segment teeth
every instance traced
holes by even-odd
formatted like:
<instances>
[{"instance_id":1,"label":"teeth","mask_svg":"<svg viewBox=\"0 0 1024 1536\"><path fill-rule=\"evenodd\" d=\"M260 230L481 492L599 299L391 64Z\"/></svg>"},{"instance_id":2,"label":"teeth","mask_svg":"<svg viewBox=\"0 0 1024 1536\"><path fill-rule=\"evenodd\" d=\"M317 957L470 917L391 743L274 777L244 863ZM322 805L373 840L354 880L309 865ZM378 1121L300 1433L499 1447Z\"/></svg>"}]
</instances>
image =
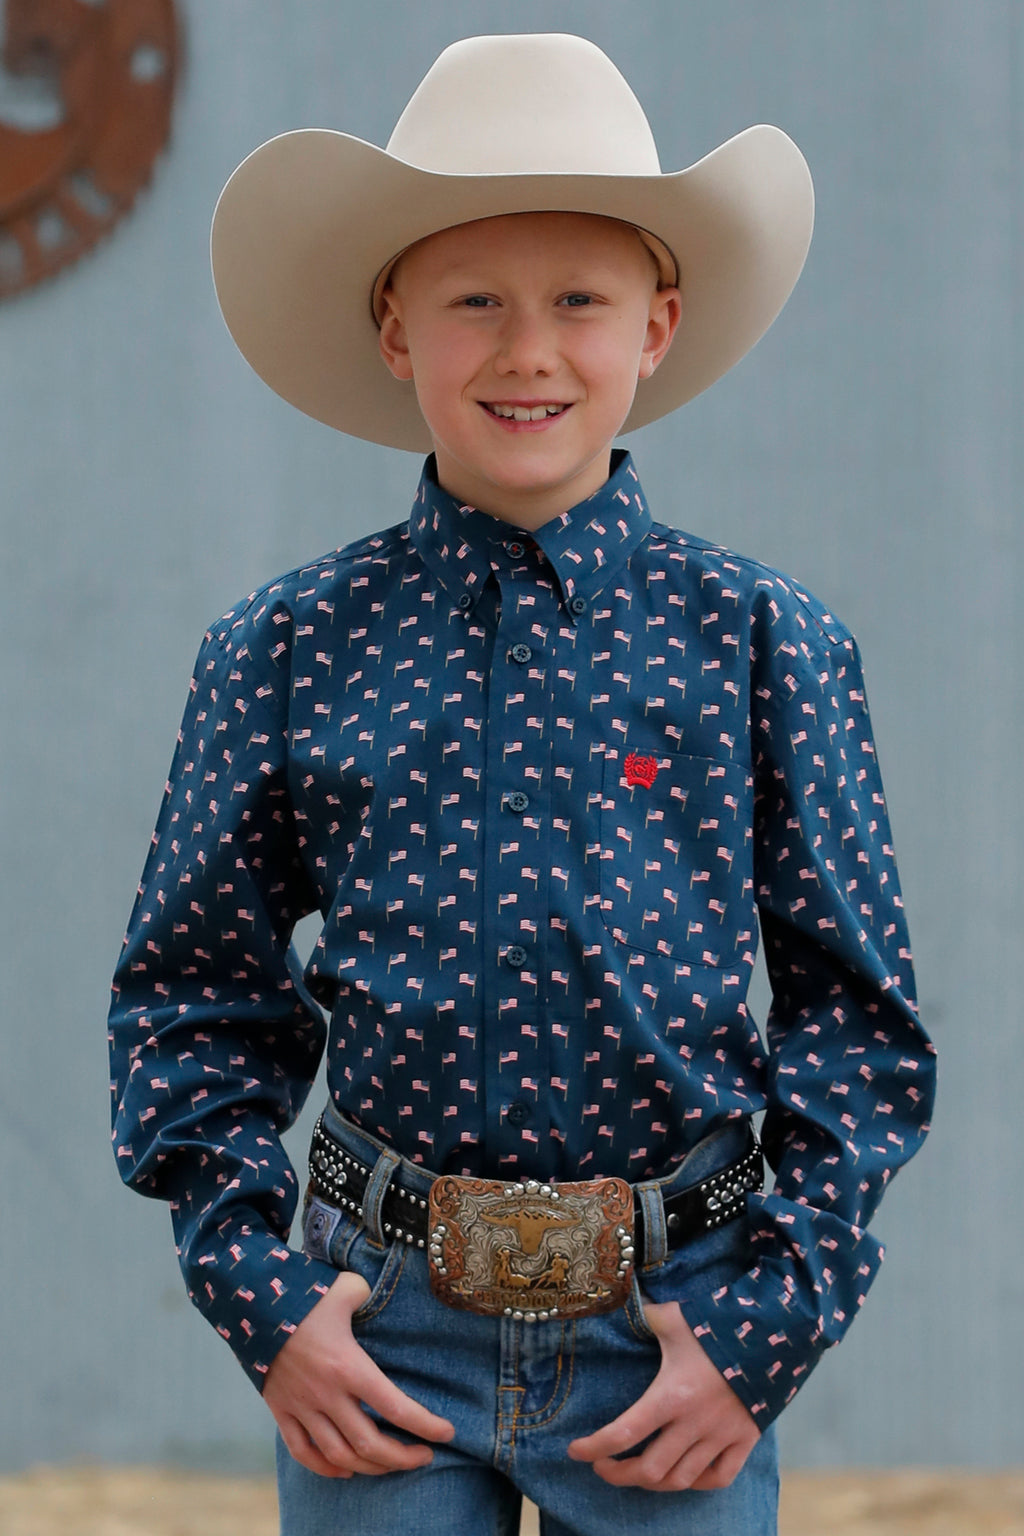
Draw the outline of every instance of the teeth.
<instances>
[{"instance_id":1,"label":"teeth","mask_svg":"<svg viewBox=\"0 0 1024 1536\"><path fill-rule=\"evenodd\" d=\"M531 408L520 406L514 406L494 403L489 406L492 413L506 419L513 419L520 422L535 421L542 420L549 416L560 414L566 408L561 405L542 405Z\"/></svg>"}]
</instances>

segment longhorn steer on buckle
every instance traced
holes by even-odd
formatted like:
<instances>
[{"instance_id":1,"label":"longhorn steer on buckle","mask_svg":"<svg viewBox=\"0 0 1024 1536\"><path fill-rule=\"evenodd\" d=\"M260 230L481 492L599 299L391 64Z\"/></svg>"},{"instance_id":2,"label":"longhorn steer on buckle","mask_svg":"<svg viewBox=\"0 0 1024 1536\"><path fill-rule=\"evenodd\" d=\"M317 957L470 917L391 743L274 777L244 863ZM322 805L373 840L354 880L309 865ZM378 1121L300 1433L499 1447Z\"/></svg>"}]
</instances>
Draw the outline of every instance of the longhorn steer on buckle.
<instances>
[{"instance_id":1,"label":"longhorn steer on buckle","mask_svg":"<svg viewBox=\"0 0 1024 1536\"><path fill-rule=\"evenodd\" d=\"M624 1180L613 1178L558 1184L501 1181L443 1175L430 1187L428 1255L432 1292L447 1305L489 1316L511 1317L529 1322L597 1314L623 1305L630 1290L634 1257L632 1189Z\"/></svg>"}]
</instances>

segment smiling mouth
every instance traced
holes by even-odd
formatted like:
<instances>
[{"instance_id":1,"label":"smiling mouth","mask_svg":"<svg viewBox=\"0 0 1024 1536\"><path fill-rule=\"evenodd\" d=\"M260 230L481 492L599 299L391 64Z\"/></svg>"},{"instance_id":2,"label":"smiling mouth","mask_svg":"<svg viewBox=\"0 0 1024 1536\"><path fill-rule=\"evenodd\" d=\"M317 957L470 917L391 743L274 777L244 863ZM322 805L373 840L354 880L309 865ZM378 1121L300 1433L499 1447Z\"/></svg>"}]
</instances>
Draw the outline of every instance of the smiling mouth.
<instances>
[{"instance_id":1,"label":"smiling mouth","mask_svg":"<svg viewBox=\"0 0 1024 1536\"><path fill-rule=\"evenodd\" d=\"M562 415L570 408L568 404L541 404L536 406L512 405L498 403L480 402L488 413L501 419L519 422L534 422L541 421Z\"/></svg>"}]
</instances>

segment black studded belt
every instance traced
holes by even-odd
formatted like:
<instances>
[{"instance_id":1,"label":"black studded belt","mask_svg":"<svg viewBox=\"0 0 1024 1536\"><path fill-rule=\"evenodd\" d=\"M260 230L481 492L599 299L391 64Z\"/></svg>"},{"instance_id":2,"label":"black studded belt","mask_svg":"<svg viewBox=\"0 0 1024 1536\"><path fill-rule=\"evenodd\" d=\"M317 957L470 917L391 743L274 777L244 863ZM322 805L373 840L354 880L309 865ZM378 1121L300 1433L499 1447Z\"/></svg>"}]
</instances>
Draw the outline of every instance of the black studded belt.
<instances>
[{"instance_id":1,"label":"black studded belt","mask_svg":"<svg viewBox=\"0 0 1024 1536\"><path fill-rule=\"evenodd\" d=\"M762 1190L764 1179L762 1152L751 1124L747 1122L747 1145L742 1155L725 1167L664 1198L665 1240L670 1249L731 1222L745 1211L745 1193ZM314 1128L310 1151L310 1190L325 1202L361 1218L363 1196L373 1169L351 1154L331 1135L321 1116ZM381 1228L386 1238L425 1249L439 1245L430 1235L430 1197L403 1186L400 1166L391 1178L381 1208ZM502 1182L504 1196L547 1200L563 1186L529 1180ZM637 1200L633 1211L631 1235L621 1242L644 1263L645 1238L643 1205Z\"/></svg>"}]
</instances>

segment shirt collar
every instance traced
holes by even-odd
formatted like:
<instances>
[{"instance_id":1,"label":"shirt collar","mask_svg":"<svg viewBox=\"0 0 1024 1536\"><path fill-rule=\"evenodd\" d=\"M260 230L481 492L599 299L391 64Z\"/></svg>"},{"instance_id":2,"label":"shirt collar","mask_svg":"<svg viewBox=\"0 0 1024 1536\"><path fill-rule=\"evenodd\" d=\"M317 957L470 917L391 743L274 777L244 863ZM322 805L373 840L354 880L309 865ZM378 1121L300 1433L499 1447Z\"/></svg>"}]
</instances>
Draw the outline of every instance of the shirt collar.
<instances>
[{"instance_id":1,"label":"shirt collar","mask_svg":"<svg viewBox=\"0 0 1024 1536\"><path fill-rule=\"evenodd\" d=\"M576 622L647 534L652 518L630 455L624 450L613 451L610 479L593 495L531 533L456 500L438 485L433 455L426 460L410 518L410 536L421 557L468 618L492 574L520 572L554 580L571 621Z\"/></svg>"}]
</instances>

